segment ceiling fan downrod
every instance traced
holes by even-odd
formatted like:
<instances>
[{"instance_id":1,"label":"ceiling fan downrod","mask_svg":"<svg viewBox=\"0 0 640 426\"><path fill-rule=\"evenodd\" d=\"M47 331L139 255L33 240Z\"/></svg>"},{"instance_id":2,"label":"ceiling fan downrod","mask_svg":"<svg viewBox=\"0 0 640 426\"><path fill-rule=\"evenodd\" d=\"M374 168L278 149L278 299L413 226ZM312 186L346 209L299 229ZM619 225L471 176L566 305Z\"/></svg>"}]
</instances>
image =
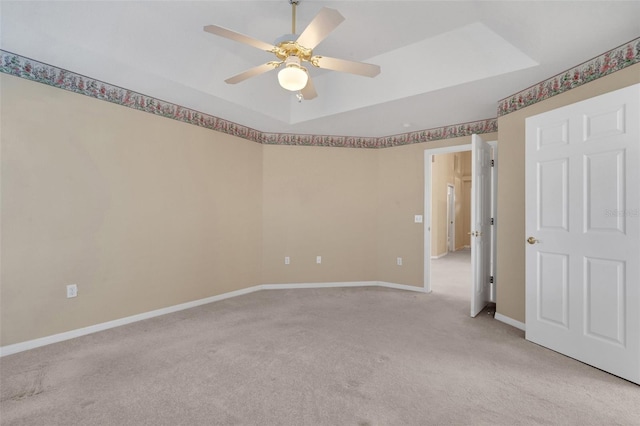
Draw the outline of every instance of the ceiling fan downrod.
<instances>
[{"instance_id":1,"label":"ceiling fan downrod","mask_svg":"<svg viewBox=\"0 0 640 426\"><path fill-rule=\"evenodd\" d=\"M289 0L290 5L291 3L292 9L292 30L291 34L296 34L296 7L299 3L300 0Z\"/></svg>"}]
</instances>

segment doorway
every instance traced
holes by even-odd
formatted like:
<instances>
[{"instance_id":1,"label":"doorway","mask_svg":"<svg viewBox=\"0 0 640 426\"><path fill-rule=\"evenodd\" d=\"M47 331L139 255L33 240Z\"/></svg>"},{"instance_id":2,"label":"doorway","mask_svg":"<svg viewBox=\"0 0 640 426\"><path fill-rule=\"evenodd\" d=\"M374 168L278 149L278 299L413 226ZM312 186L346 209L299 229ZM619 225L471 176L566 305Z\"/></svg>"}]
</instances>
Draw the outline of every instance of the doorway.
<instances>
[{"instance_id":1,"label":"doorway","mask_svg":"<svg viewBox=\"0 0 640 426\"><path fill-rule=\"evenodd\" d=\"M461 214L459 202L457 208L455 201L471 194L473 187L473 170L461 170L464 164L461 158L472 155L472 144L454 146L425 150L424 241L424 287L426 292L432 292L432 279L441 280L443 276L437 270L434 277L432 262L439 262L436 267L446 264L457 269L458 282L456 292L472 302L476 278L469 264L473 242L471 218L469 214ZM489 179L491 180L490 191L485 191L483 198L474 202L490 206L492 223L496 223L495 201L497 196L496 177L497 167L491 167ZM492 249L488 267L491 271L491 289L489 302L495 303L495 286L497 282L495 275L495 232L496 226L492 225L488 235L483 236L490 242ZM444 181L433 173L443 168L437 162L439 156L445 157L449 154L449 159L455 171L453 183ZM497 163L497 141L483 143L490 146L493 164ZM433 198L438 192L442 206L436 211ZM474 146L479 138L474 135ZM471 316L475 316L472 305ZM452 275L448 272L444 279ZM458 207L457 217L454 213ZM450 156L454 153L462 155ZM436 229L439 223L441 229Z\"/></svg>"},{"instance_id":2,"label":"doorway","mask_svg":"<svg viewBox=\"0 0 640 426\"><path fill-rule=\"evenodd\" d=\"M470 237L469 233L471 202L471 192L464 193L464 183L470 184L471 176L471 150L436 154L432 156L431 210L431 218L430 222L431 234L431 271L432 291L463 304L469 303L472 272L471 268Z\"/></svg>"}]
</instances>

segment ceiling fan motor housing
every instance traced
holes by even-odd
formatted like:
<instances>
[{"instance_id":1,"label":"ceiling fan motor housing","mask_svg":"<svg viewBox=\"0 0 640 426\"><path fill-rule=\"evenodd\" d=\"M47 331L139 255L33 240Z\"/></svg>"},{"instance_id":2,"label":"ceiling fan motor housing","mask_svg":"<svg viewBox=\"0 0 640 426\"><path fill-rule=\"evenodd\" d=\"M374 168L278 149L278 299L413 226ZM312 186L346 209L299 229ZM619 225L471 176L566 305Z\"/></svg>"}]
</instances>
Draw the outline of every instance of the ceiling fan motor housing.
<instances>
[{"instance_id":1,"label":"ceiling fan motor housing","mask_svg":"<svg viewBox=\"0 0 640 426\"><path fill-rule=\"evenodd\" d=\"M280 60L285 61L290 56L296 56L302 61L309 61L312 56L312 50L300 45L296 41L298 36L294 34L286 34L275 40L275 48L273 52Z\"/></svg>"}]
</instances>

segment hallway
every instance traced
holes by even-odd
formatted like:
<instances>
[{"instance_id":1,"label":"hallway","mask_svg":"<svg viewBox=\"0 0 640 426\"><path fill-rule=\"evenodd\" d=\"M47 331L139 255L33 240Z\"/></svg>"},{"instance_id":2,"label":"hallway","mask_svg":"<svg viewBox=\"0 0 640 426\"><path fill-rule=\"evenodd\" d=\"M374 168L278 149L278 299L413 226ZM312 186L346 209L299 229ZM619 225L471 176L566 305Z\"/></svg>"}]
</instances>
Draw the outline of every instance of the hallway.
<instances>
[{"instance_id":1,"label":"hallway","mask_svg":"<svg viewBox=\"0 0 640 426\"><path fill-rule=\"evenodd\" d=\"M471 249L462 249L448 254L438 259L431 259L431 283L433 293L450 297L459 300L468 306L470 301L471 287Z\"/></svg>"}]
</instances>

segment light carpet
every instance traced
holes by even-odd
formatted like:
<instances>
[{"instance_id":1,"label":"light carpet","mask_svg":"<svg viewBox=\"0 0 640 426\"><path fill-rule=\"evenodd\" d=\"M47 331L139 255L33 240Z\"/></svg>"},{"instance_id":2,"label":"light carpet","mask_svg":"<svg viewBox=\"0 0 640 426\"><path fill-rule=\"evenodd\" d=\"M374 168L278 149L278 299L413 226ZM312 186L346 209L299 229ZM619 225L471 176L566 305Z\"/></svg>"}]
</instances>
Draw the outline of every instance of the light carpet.
<instances>
[{"instance_id":1,"label":"light carpet","mask_svg":"<svg viewBox=\"0 0 640 426\"><path fill-rule=\"evenodd\" d=\"M469 298L437 291L427 294L373 287L261 291L1 358L0 363L1 425L486 425L518 425L551 424L583 425L640 424L640 387L524 340L522 332L483 313L474 319L468 316Z\"/></svg>"}]
</instances>

